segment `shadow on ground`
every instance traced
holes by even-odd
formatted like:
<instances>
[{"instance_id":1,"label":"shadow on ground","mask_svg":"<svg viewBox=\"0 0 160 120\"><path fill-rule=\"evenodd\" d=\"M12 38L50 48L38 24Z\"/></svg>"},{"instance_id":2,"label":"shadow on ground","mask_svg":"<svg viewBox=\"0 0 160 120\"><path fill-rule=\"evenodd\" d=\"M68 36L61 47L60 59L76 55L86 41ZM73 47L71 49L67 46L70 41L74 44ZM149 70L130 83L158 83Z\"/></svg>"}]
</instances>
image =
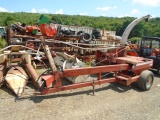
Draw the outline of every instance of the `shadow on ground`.
<instances>
[{"instance_id":1,"label":"shadow on ground","mask_svg":"<svg viewBox=\"0 0 160 120\"><path fill-rule=\"evenodd\" d=\"M84 94L89 95L93 95L93 90L91 86L90 85L90 90L86 90L78 91L79 92L75 91L71 91L70 93L66 92L68 93L63 93L59 92L46 95L40 96L33 96L33 93L32 95L24 96L22 94L22 97L15 97L15 101L19 101L27 99L31 100L36 103L39 103L45 99L55 98L60 97L68 97L78 95ZM143 92L143 90L139 89L137 85L134 83L129 86L127 86L117 83L109 83L105 86L106 85L96 88L96 86L98 86L97 84L95 87L95 95L98 91L99 92L107 90L112 90L119 93L123 93L127 91L132 89L133 90L139 92ZM1 89L6 92L10 94L10 96L15 96L9 89L4 86L3 85ZM31 84L26 85L30 88L26 88L29 89L31 88L34 92L34 86ZM154 72L153 72L155 76L156 77L160 77Z\"/></svg>"},{"instance_id":2,"label":"shadow on ground","mask_svg":"<svg viewBox=\"0 0 160 120\"><path fill-rule=\"evenodd\" d=\"M14 100L19 101L27 99L31 100L35 103L39 103L43 101L44 99L48 99L60 97L68 97L78 95L84 94L88 95L93 96L93 90L91 86L90 88L92 89L88 90L85 90L76 92L75 90L75 92L67 93L62 93L61 95L60 91L58 94L56 93L46 95L42 96L32 96L16 98L16 99ZM110 83L106 86L104 86L100 88L95 88L95 95L98 91L99 92L107 90L113 90L117 92L122 93L132 89L138 92L144 92L135 86L136 85L127 86L117 83Z\"/></svg>"}]
</instances>

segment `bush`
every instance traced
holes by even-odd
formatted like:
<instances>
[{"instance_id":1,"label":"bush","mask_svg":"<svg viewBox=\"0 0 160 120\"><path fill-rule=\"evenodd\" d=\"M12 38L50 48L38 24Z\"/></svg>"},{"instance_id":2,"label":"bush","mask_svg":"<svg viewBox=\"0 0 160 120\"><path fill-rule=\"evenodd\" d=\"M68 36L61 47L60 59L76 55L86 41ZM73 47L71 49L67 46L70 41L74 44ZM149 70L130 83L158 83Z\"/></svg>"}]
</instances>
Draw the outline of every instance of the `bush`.
<instances>
[{"instance_id":1,"label":"bush","mask_svg":"<svg viewBox=\"0 0 160 120\"><path fill-rule=\"evenodd\" d=\"M6 42L5 39L1 38L0 39L0 49L5 47L6 46Z\"/></svg>"},{"instance_id":2,"label":"bush","mask_svg":"<svg viewBox=\"0 0 160 120\"><path fill-rule=\"evenodd\" d=\"M131 38L130 39L130 40L132 44L136 44L141 38L137 37L133 37Z\"/></svg>"}]
</instances>

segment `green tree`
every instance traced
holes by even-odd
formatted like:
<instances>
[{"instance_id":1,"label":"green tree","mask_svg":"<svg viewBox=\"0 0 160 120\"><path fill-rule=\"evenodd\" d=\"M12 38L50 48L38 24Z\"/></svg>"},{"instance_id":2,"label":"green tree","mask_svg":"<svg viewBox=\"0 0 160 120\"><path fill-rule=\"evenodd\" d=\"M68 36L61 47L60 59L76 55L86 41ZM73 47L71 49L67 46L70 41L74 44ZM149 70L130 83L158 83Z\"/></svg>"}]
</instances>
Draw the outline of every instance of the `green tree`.
<instances>
[{"instance_id":1,"label":"green tree","mask_svg":"<svg viewBox=\"0 0 160 120\"><path fill-rule=\"evenodd\" d=\"M133 37L129 39L133 45L134 44L136 43L142 38L137 37Z\"/></svg>"}]
</instances>

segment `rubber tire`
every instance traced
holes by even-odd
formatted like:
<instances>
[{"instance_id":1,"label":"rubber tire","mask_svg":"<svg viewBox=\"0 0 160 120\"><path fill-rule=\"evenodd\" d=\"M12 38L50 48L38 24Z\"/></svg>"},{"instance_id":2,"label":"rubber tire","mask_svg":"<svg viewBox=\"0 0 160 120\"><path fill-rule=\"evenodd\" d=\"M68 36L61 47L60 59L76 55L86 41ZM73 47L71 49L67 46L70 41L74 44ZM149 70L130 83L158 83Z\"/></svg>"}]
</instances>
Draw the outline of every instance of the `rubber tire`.
<instances>
[{"instance_id":1,"label":"rubber tire","mask_svg":"<svg viewBox=\"0 0 160 120\"><path fill-rule=\"evenodd\" d=\"M57 36L59 36L61 31L62 26L59 25L57 28Z\"/></svg>"},{"instance_id":2,"label":"rubber tire","mask_svg":"<svg viewBox=\"0 0 160 120\"><path fill-rule=\"evenodd\" d=\"M146 91L150 89L152 85L154 80L154 76L152 72L148 70L143 71L140 75L140 77L138 81L137 82L139 88L145 91ZM151 81L149 85L147 85L147 80L148 82L149 77L151 77Z\"/></svg>"},{"instance_id":3,"label":"rubber tire","mask_svg":"<svg viewBox=\"0 0 160 120\"><path fill-rule=\"evenodd\" d=\"M93 34L97 37L99 37L103 36L99 33L100 34Z\"/></svg>"},{"instance_id":4,"label":"rubber tire","mask_svg":"<svg viewBox=\"0 0 160 120\"><path fill-rule=\"evenodd\" d=\"M83 33L82 40L87 43L89 43L92 39L92 35L88 33ZM85 37L87 34L88 38L86 39Z\"/></svg>"},{"instance_id":5,"label":"rubber tire","mask_svg":"<svg viewBox=\"0 0 160 120\"><path fill-rule=\"evenodd\" d=\"M94 35L96 39L98 39L102 37L102 35L100 34L96 34L98 35Z\"/></svg>"},{"instance_id":6,"label":"rubber tire","mask_svg":"<svg viewBox=\"0 0 160 120\"><path fill-rule=\"evenodd\" d=\"M78 30L77 35L80 35L84 33L84 31L79 31Z\"/></svg>"},{"instance_id":7,"label":"rubber tire","mask_svg":"<svg viewBox=\"0 0 160 120\"><path fill-rule=\"evenodd\" d=\"M160 66L157 70L157 74L160 76Z\"/></svg>"},{"instance_id":8,"label":"rubber tire","mask_svg":"<svg viewBox=\"0 0 160 120\"><path fill-rule=\"evenodd\" d=\"M100 32L101 31L97 29L93 29L95 30L92 30L92 34L99 34Z\"/></svg>"}]
</instances>

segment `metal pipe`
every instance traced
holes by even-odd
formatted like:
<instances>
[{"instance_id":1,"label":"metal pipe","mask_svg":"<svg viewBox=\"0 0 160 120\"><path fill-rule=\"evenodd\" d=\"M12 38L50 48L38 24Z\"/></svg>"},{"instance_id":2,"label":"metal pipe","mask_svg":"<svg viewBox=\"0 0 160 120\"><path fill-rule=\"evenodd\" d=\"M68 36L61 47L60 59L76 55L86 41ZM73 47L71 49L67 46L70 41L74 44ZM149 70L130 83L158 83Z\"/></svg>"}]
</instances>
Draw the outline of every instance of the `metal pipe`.
<instances>
[{"instance_id":1,"label":"metal pipe","mask_svg":"<svg viewBox=\"0 0 160 120\"><path fill-rule=\"evenodd\" d=\"M95 82L93 78L93 97L95 94Z\"/></svg>"},{"instance_id":2,"label":"metal pipe","mask_svg":"<svg viewBox=\"0 0 160 120\"><path fill-rule=\"evenodd\" d=\"M28 63L28 64L23 65L26 67L27 71L32 79L33 83L35 86L35 87L40 88L40 85L38 81L39 76L38 75L36 71L31 64Z\"/></svg>"},{"instance_id":3,"label":"metal pipe","mask_svg":"<svg viewBox=\"0 0 160 120\"><path fill-rule=\"evenodd\" d=\"M44 38L45 37L40 37L41 40L44 46L44 47L46 54L47 57L49 61L50 66L53 72L56 71L57 71L57 69L51 54L50 49L48 46L48 44L47 46Z\"/></svg>"}]
</instances>

